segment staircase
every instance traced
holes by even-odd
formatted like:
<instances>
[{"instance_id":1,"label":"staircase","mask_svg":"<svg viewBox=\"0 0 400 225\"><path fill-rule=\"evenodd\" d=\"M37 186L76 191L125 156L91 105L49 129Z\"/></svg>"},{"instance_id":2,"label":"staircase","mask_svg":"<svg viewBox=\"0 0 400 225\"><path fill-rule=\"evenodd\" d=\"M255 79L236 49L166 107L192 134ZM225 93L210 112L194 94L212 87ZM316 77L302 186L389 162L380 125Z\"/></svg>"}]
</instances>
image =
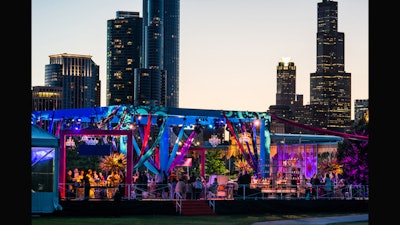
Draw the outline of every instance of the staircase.
<instances>
[{"instance_id":1,"label":"staircase","mask_svg":"<svg viewBox=\"0 0 400 225\"><path fill-rule=\"evenodd\" d=\"M180 215L187 216L209 216L216 215L215 212L213 212L212 208L208 205L208 201L200 200L182 200L182 214Z\"/></svg>"}]
</instances>

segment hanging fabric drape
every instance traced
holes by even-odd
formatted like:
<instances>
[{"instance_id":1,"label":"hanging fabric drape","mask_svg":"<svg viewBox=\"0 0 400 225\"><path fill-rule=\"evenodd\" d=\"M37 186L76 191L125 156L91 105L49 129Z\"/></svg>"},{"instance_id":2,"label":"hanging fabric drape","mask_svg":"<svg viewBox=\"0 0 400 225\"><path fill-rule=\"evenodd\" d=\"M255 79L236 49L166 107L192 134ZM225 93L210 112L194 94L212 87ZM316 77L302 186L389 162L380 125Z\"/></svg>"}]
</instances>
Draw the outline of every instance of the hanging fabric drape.
<instances>
[{"instance_id":1,"label":"hanging fabric drape","mask_svg":"<svg viewBox=\"0 0 400 225\"><path fill-rule=\"evenodd\" d=\"M171 166L168 168L168 172L172 171L176 166L177 164L181 162L186 155L187 152L191 145L193 141L195 136L197 133L194 129L192 132L181 149L180 148L180 152L181 154L176 157L173 161Z\"/></svg>"},{"instance_id":2,"label":"hanging fabric drape","mask_svg":"<svg viewBox=\"0 0 400 225\"><path fill-rule=\"evenodd\" d=\"M241 150L242 154L244 157L246 161L251 168L257 172L258 170L258 168L253 164L251 159L249 159L249 157L246 153L243 147L238 139L238 136L233 127L231 123L227 117L226 116L224 111L223 114L223 115L226 121L227 126L231 134L234 138L234 139L237 143L240 150Z\"/></svg>"},{"instance_id":3,"label":"hanging fabric drape","mask_svg":"<svg viewBox=\"0 0 400 225\"><path fill-rule=\"evenodd\" d=\"M257 163L254 159L250 146L248 140L245 139L244 141L246 144L246 145L248 152L249 157L252 161L253 164L255 168L258 168ZM241 127L242 133L242 135L245 136L247 131L246 132L246 127L244 123L243 122ZM254 145L253 146L254 148Z\"/></svg>"},{"instance_id":4,"label":"hanging fabric drape","mask_svg":"<svg viewBox=\"0 0 400 225\"><path fill-rule=\"evenodd\" d=\"M57 126L57 128L55 134L56 137L60 138L60 132L63 121L62 119L61 119Z\"/></svg>"},{"instance_id":5,"label":"hanging fabric drape","mask_svg":"<svg viewBox=\"0 0 400 225\"><path fill-rule=\"evenodd\" d=\"M158 174L159 172L153 164L152 165L150 161L144 161L144 165L152 172L155 174ZM136 138L132 138L133 146L135 151L139 156L140 152L140 149L135 139Z\"/></svg>"},{"instance_id":6,"label":"hanging fabric drape","mask_svg":"<svg viewBox=\"0 0 400 225\"><path fill-rule=\"evenodd\" d=\"M182 126L180 131L179 132L179 133L175 142L172 152L171 152L167 166L165 168L169 169L171 166L174 159L175 159L176 153L179 147L179 144L181 140L184 133L184 126Z\"/></svg>"},{"instance_id":7,"label":"hanging fabric drape","mask_svg":"<svg viewBox=\"0 0 400 225\"><path fill-rule=\"evenodd\" d=\"M306 125L297 123L293 121L279 117L273 114L270 114L271 118L275 119L288 124L298 127L308 130L310 130L319 133L328 134L342 137L348 139L367 140L368 140L368 136L356 135L349 134L345 133L337 132L319 128Z\"/></svg>"},{"instance_id":8,"label":"hanging fabric drape","mask_svg":"<svg viewBox=\"0 0 400 225\"><path fill-rule=\"evenodd\" d=\"M125 119L127 114L129 111L128 109L125 109L122 116L121 117L121 118L118 123L117 126L114 127L115 130L119 130L123 123Z\"/></svg>"},{"instance_id":9,"label":"hanging fabric drape","mask_svg":"<svg viewBox=\"0 0 400 225\"><path fill-rule=\"evenodd\" d=\"M148 116L147 125L144 125L145 129L142 139L143 140L142 143L140 154L138 158L138 161L140 161L142 156L143 156L147 147L148 141L150 135L151 121L152 116L150 111Z\"/></svg>"},{"instance_id":10,"label":"hanging fabric drape","mask_svg":"<svg viewBox=\"0 0 400 225\"><path fill-rule=\"evenodd\" d=\"M159 142L162 136L166 126L167 122L167 116L163 121L160 127L160 131L158 135L151 148L139 158L139 162L134 166L134 169L136 169L140 167L153 153ZM147 148L147 141L145 147L142 143L142 151ZM149 124L148 125L149 127Z\"/></svg>"}]
</instances>

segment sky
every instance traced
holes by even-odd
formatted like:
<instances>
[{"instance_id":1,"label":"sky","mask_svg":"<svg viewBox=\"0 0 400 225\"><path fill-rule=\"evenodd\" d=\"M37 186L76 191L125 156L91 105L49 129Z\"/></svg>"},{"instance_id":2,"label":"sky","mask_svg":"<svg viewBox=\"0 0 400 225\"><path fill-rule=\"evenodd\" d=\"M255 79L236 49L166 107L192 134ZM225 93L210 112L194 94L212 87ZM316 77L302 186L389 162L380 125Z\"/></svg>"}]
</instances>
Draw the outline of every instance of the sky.
<instances>
[{"instance_id":1,"label":"sky","mask_svg":"<svg viewBox=\"0 0 400 225\"><path fill-rule=\"evenodd\" d=\"M303 94L304 104L309 104L310 96L310 74L316 71L317 4L323 0L180 0L180 7L179 108L250 111L261 112L267 111L270 105L276 105L276 67L283 57L290 57L296 66L296 94ZM107 20L116 18L116 11L137 11L142 18L142 0L32 0L31 37L31 86L44 86L45 65L50 63L49 55L65 53L91 55L94 62L100 66L100 79L102 83L101 106L106 106L106 68ZM338 31L345 34L345 72L351 73L352 120L354 117L354 100L359 99L369 99L368 80L369 31L368 0L338 0Z\"/></svg>"}]
</instances>

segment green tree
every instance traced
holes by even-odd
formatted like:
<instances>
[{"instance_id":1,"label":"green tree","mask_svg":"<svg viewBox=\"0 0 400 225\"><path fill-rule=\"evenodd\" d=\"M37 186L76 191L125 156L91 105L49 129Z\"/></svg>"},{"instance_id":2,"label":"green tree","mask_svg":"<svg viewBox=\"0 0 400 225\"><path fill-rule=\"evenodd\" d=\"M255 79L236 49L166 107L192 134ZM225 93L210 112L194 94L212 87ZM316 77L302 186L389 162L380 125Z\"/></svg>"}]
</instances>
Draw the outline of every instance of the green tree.
<instances>
[{"instance_id":1,"label":"green tree","mask_svg":"<svg viewBox=\"0 0 400 225\"><path fill-rule=\"evenodd\" d=\"M89 169L95 170L99 170L99 164L101 160L101 156L80 156L79 153L78 148L74 149L66 149L66 170L68 171L69 169L73 170L75 168L86 171Z\"/></svg>"},{"instance_id":2,"label":"green tree","mask_svg":"<svg viewBox=\"0 0 400 225\"><path fill-rule=\"evenodd\" d=\"M224 151L220 149L215 149L217 150L211 150L207 152L206 157L206 163L205 168L206 174L210 175L215 173L216 174L221 175L225 175L229 173L229 171L226 167L224 155L225 155Z\"/></svg>"}]
</instances>

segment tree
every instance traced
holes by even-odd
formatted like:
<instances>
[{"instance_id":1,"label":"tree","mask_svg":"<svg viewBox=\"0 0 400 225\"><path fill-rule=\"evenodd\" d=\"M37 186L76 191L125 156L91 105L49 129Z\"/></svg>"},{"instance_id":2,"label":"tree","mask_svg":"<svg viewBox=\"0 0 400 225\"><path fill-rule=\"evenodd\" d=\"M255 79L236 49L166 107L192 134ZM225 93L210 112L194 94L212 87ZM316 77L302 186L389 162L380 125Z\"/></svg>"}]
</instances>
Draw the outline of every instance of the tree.
<instances>
[{"instance_id":1,"label":"tree","mask_svg":"<svg viewBox=\"0 0 400 225\"><path fill-rule=\"evenodd\" d=\"M363 140L345 139L338 147L338 158L339 162L342 166L343 172L343 177L348 184L365 185L369 185L368 176L369 170L367 162L368 152L368 141ZM352 127L352 131L357 134L368 135L368 117L364 117L359 121Z\"/></svg>"},{"instance_id":2,"label":"tree","mask_svg":"<svg viewBox=\"0 0 400 225\"><path fill-rule=\"evenodd\" d=\"M206 161L205 170L206 174L215 174L224 175L229 173L229 171L226 167L224 157L224 151L220 149L215 149L217 150L211 150L207 152L206 157Z\"/></svg>"}]
</instances>

